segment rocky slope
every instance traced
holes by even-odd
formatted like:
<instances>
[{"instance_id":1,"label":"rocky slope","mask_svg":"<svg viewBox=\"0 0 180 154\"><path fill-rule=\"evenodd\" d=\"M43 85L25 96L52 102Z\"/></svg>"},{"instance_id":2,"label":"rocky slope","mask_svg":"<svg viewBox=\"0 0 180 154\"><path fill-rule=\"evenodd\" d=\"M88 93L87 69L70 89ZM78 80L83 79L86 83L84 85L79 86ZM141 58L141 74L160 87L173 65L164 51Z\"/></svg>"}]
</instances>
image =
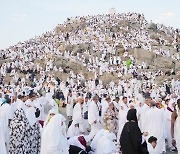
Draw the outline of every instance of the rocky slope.
<instances>
[{"instance_id":1,"label":"rocky slope","mask_svg":"<svg viewBox=\"0 0 180 154\"><path fill-rule=\"evenodd\" d=\"M31 47L36 49L37 46L42 48L40 50L46 50L48 44L50 43L52 52L46 53L47 57L40 60L37 57L33 60L36 66L36 63L40 64L44 69L49 58L54 59L54 65L63 69L66 68L67 72L65 73L61 73L58 71L53 71L54 74L65 80L68 76L69 71L72 70L77 74L82 73L85 77L85 79L89 79L94 77L93 73L88 71L86 66L84 66L82 62L78 60L74 60L70 59L65 56L65 52L69 52L72 56L83 55L85 61L89 62L89 59L95 57L102 58L102 51L100 48L106 49L110 48L113 53L108 52L105 60L108 61L110 57L115 55L118 56L120 55L122 60L127 60L123 56L124 52L128 52L130 54L135 57L134 64L136 65L140 63L145 62L148 66L149 70L143 70L139 69L138 71L150 71L154 72L160 69L164 72L167 72L174 68L177 72L175 78L179 78L178 72L180 69L180 60L176 57L180 56L180 52L177 52L180 45L180 30L169 27L162 25L152 23L148 23L141 14L132 13L132 14L103 15L80 17L68 19L63 24L59 24L52 32L47 32L41 36L29 40L18 44L3 51L14 50L16 46L18 51L22 46L27 46L27 44L32 44ZM110 74L105 73L100 77L105 84L109 83L112 80L118 80L116 73ZM157 82L163 82L163 80L172 78L174 76L163 76L157 78ZM4 60L1 56L1 64L7 61L10 61L9 57ZM168 51L169 56L161 54L160 51ZM127 75L122 78L127 78L132 75ZM56 49L60 54L54 53ZM21 47L17 46L21 43ZM99 39L102 37L104 39ZM125 46L128 44L130 46ZM106 42L106 46L104 42ZM7 81L9 80L7 77Z\"/></svg>"}]
</instances>

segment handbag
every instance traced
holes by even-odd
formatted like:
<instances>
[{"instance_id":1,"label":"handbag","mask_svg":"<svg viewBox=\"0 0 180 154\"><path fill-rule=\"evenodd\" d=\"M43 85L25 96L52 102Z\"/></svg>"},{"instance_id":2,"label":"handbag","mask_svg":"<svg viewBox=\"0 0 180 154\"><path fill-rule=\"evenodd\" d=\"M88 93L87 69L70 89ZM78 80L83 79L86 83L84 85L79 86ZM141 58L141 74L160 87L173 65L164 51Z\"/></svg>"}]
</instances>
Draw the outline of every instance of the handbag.
<instances>
[{"instance_id":1,"label":"handbag","mask_svg":"<svg viewBox=\"0 0 180 154\"><path fill-rule=\"evenodd\" d=\"M88 119L88 111L87 111L85 112L84 113L84 119Z\"/></svg>"}]
</instances>

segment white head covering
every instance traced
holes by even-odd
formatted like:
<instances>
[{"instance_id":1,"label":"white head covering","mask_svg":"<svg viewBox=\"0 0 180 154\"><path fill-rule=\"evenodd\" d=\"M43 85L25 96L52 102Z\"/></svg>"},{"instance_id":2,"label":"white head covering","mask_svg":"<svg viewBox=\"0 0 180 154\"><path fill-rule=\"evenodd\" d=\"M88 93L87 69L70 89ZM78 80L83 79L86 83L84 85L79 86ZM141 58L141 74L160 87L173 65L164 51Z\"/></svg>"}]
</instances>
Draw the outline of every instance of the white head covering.
<instances>
[{"instance_id":1,"label":"white head covering","mask_svg":"<svg viewBox=\"0 0 180 154\"><path fill-rule=\"evenodd\" d=\"M107 131L109 130L102 129L98 131L91 143L91 147L93 151L95 151L97 147L98 140L104 135L110 132Z\"/></svg>"},{"instance_id":2,"label":"white head covering","mask_svg":"<svg viewBox=\"0 0 180 154\"><path fill-rule=\"evenodd\" d=\"M117 149L114 142L112 141L116 139L116 138L115 134L111 133L107 132L109 133L107 133L100 138L97 143L97 147L96 152L98 154L112 154L117 152Z\"/></svg>"},{"instance_id":3,"label":"white head covering","mask_svg":"<svg viewBox=\"0 0 180 154\"><path fill-rule=\"evenodd\" d=\"M68 129L67 133L67 137L72 137L80 135L80 131L78 127L75 127L75 126L77 123L73 121L71 125Z\"/></svg>"},{"instance_id":4,"label":"white head covering","mask_svg":"<svg viewBox=\"0 0 180 154\"><path fill-rule=\"evenodd\" d=\"M107 133L107 138L111 140L112 141L116 140L116 135L113 133L109 133L108 135Z\"/></svg>"},{"instance_id":5,"label":"white head covering","mask_svg":"<svg viewBox=\"0 0 180 154\"><path fill-rule=\"evenodd\" d=\"M87 143L89 141L87 136L81 135L77 136L75 136L70 138L68 141L69 145L73 145L79 147L85 151L86 149L87 148L83 145L81 143L78 138L78 137L83 136Z\"/></svg>"},{"instance_id":6,"label":"white head covering","mask_svg":"<svg viewBox=\"0 0 180 154\"><path fill-rule=\"evenodd\" d=\"M69 154L69 146L67 140L67 138L65 132L65 121L66 119L60 114L56 114L58 115L53 116L49 123L47 125L44 129L42 133L41 148L41 154L47 154L51 153L56 154Z\"/></svg>"},{"instance_id":7,"label":"white head covering","mask_svg":"<svg viewBox=\"0 0 180 154\"><path fill-rule=\"evenodd\" d=\"M135 109L136 108L136 104L132 103L129 103L128 107L129 105L129 109L132 105Z\"/></svg>"},{"instance_id":8,"label":"white head covering","mask_svg":"<svg viewBox=\"0 0 180 154\"><path fill-rule=\"evenodd\" d=\"M46 126L49 120L50 116L50 114L56 114L54 115L58 114L58 111L57 110L53 108L54 109L49 110L47 117L44 123L44 128Z\"/></svg>"}]
</instances>

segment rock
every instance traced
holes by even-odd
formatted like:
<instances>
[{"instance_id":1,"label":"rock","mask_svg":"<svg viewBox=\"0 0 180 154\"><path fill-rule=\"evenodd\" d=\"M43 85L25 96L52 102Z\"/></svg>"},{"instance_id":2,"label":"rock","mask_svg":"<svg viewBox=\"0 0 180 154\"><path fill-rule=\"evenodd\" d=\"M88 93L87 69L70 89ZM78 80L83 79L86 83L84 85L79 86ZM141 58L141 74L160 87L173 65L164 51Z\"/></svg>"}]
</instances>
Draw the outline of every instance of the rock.
<instances>
[{"instance_id":1,"label":"rock","mask_svg":"<svg viewBox=\"0 0 180 154\"><path fill-rule=\"evenodd\" d=\"M67 62L67 66L69 66L69 68L77 72L78 71L82 70L83 68L83 66L79 63L73 60L71 60Z\"/></svg>"},{"instance_id":2,"label":"rock","mask_svg":"<svg viewBox=\"0 0 180 154\"><path fill-rule=\"evenodd\" d=\"M175 69L178 70L180 69L180 62L177 62L176 60L175 65Z\"/></svg>"},{"instance_id":3,"label":"rock","mask_svg":"<svg viewBox=\"0 0 180 154\"><path fill-rule=\"evenodd\" d=\"M154 65L158 67L158 68L162 68L171 69L172 67L172 59L164 57L157 57L154 61Z\"/></svg>"},{"instance_id":4,"label":"rock","mask_svg":"<svg viewBox=\"0 0 180 154\"><path fill-rule=\"evenodd\" d=\"M137 48L139 49L135 49L134 52L134 54L135 58L141 61L146 61L147 64L151 64L154 59L156 55L155 53L147 51L143 49Z\"/></svg>"},{"instance_id":5,"label":"rock","mask_svg":"<svg viewBox=\"0 0 180 154\"><path fill-rule=\"evenodd\" d=\"M159 41L159 37L160 37L158 33L153 32L151 33L150 34L150 38L156 40L158 43ZM151 45L155 46L154 45L159 45L157 43L155 44L154 43Z\"/></svg>"},{"instance_id":6,"label":"rock","mask_svg":"<svg viewBox=\"0 0 180 154\"><path fill-rule=\"evenodd\" d=\"M103 85L107 85L108 84L112 81L116 82L118 79L118 78L116 74L106 73L104 75L100 77L101 81L102 79Z\"/></svg>"},{"instance_id":7,"label":"rock","mask_svg":"<svg viewBox=\"0 0 180 154\"><path fill-rule=\"evenodd\" d=\"M128 74L121 77L122 80L123 78L123 80L132 78L134 76L132 74Z\"/></svg>"},{"instance_id":8,"label":"rock","mask_svg":"<svg viewBox=\"0 0 180 154\"><path fill-rule=\"evenodd\" d=\"M157 31L157 25L156 24L151 22L147 27L149 29L155 31Z\"/></svg>"},{"instance_id":9,"label":"rock","mask_svg":"<svg viewBox=\"0 0 180 154\"><path fill-rule=\"evenodd\" d=\"M73 51L74 47L73 45L68 44L67 46L66 44L65 50L71 52Z\"/></svg>"},{"instance_id":10,"label":"rock","mask_svg":"<svg viewBox=\"0 0 180 154\"><path fill-rule=\"evenodd\" d=\"M57 59L56 57L55 64L57 67L61 67L64 68L68 66L68 64L67 66L68 60L64 58L60 57L58 57Z\"/></svg>"},{"instance_id":11,"label":"rock","mask_svg":"<svg viewBox=\"0 0 180 154\"><path fill-rule=\"evenodd\" d=\"M120 55L121 54L122 55L125 51L125 50L122 44L120 44L115 47L116 53L116 55Z\"/></svg>"},{"instance_id":12,"label":"rock","mask_svg":"<svg viewBox=\"0 0 180 154\"><path fill-rule=\"evenodd\" d=\"M68 76L69 75L62 72L57 71L56 73L55 71L53 72L55 76L60 78L61 80L66 81Z\"/></svg>"}]
</instances>

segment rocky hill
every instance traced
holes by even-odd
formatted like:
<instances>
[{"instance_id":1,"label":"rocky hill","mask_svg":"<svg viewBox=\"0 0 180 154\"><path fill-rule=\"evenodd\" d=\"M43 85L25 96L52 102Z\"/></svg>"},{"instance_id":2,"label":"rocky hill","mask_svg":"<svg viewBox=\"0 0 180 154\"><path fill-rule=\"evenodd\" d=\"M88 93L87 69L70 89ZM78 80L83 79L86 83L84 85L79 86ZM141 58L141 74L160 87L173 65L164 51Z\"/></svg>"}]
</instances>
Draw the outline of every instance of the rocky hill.
<instances>
[{"instance_id":1,"label":"rocky hill","mask_svg":"<svg viewBox=\"0 0 180 154\"><path fill-rule=\"evenodd\" d=\"M133 57L133 64L139 72L147 72L149 71L154 72L161 70L165 73L156 79L158 83L163 82L163 80L173 78L179 79L180 63L180 30L169 27L159 24L149 23L145 20L144 15L136 13L128 13L126 14L103 15L69 18L62 24L57 25L53 31L44 33L43 35L24 42L21 42L2 51L1 52L1 57L0 66L7 62L14 62L16 59L25 60L25 56L33 57L26 60L25 66L33 62L33 66L40 65L44 70L47 66L47 62L51 59L53 64L57 69L52 69L48 74L51 72L56 76L60 77L62 80L66 80L71 70L76 74L80 74L84 75L85 79L90 79L95 77L94 72L99 72L99 66L94 66L91 61L96 61L97 58L99 62L109 62L111 57L120 57L122 63L126 61L129 57ZM109 64L108 68L112 67L115 69L114 73L104 73L99 77L105 85L112 80L117 81L118 79L118 71L117 67L121 67L121 65L115 67L114 65ZM144 63L148 66L142 69L137 67L138 65ZM127 78L131 77L131 74L123 74L122 78ZM171 72L173 68L177 74L174 75L164 72ZM10 75L7 72L7 82L11 79ZM94 71L89 71L89 68L96 70ZM63 68L61 73L58 68ZM20 76L22 75L19 71Z\"/></svg>"}]
</instances>

